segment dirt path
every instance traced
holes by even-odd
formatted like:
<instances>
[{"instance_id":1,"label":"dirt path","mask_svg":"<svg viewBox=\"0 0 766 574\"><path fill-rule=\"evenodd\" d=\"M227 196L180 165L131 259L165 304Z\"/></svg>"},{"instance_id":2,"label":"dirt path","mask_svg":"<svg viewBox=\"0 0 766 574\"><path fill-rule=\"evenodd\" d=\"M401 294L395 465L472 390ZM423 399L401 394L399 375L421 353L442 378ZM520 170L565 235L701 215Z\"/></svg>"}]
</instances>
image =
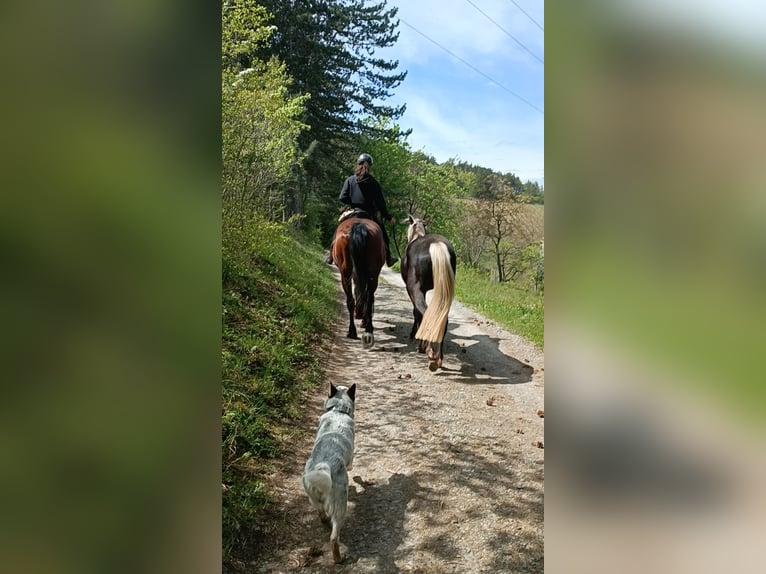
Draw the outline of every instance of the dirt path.
<instances>
[{"instance_id":1,"label":"dirt path","mask_svg":"<svg viewBox=\"0 0 766 574\"><path fill-rule=\"evenodd\" d=\"M528 342L503 330L456 302L452 308L443 369L429 373L425 356L416 352L415 343L408 339L413 312L399 274L384 268L375 302L375 346L364 352L359 341L345 339L347 318L344 306L325 364L326 381L347 385L357 382L355 459L350 481L348 520L341 534L344 563L332 566L328 530L311 510L299 479L309 453L326 388L308 398L311 404L301 437L271 481L281 500L263 534L261 558L249 565L253 572L378 572L460 573L543 572L543 534L544 420L536 413L544 407L543 354Z\"/></svg>"}]
</instances>

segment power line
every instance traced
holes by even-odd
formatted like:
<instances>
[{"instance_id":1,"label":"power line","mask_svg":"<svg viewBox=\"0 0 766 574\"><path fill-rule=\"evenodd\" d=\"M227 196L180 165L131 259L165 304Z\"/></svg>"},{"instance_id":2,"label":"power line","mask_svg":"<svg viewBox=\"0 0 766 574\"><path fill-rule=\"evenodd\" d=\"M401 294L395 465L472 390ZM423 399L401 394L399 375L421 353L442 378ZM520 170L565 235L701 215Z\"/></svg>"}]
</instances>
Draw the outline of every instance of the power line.
<instances>
[{"instance_id":1,"label":"power line","mask_svg":"<svg viewBox=\"0 0 766 574\"><path fill-rule=\"evenodd\" d=\"M510 3L511 2L539 28L544 32L544 28L527 13L520 5L515 2L515 0L510 0Z\"/></svg>"},{"instance_id":2,"label":"power line","mask_svg":"<svg viewBox=\"0 0 766 574\"><path fill-rule=\"evenodd\" d=\"M477 68L445 47L434 40L401 18L399 18L400 21L431 42L473 70L489 80L496 85L528 105L543 115L544 111L521 96L517 94L505 86Z\"/></svg>"},{"instance_id":3,"label":"power line","mask_svg":"<svg viewBox=\"0 0 766 574\"><path fill-rule=\"evenodd\" d=\"M526 46L520 41L512 35L499 24L491 17L483 11L470 0L465 0L488 19L526 51L541 63L545 64L544 63L543 59L538 56L534 53Z\"/></svg>"}]
</instances>

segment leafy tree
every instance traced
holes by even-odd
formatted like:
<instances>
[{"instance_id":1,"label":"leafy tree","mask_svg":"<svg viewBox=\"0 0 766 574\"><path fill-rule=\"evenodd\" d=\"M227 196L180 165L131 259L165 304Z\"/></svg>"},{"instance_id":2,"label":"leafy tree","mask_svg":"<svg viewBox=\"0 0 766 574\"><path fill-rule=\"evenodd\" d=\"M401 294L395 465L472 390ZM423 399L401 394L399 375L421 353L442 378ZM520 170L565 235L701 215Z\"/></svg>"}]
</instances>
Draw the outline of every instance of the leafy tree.
<instances>
[{"instance_id":1,"label":"leafy tree","mask_svg":"<svg viewBox=\"0 0 766 574\"><path fill-rule=\"evenodd\" d=\"M312 128L299 136L298 143L306 170L306 178L296 186L291 209L301 213L307 204L319 212L323 220L333 220L340 183L348 170L349 160L360 152L359 136L384 135L375 124L367 121L371 118L386 117L395 120L404 112L404 106L389 106L384 103L405 77L406 72L397 72L398 62L376 58L375 51L380 48L392 46L398 38L396 14L398 8L387 8L385 2L371 3L366 0L260 0L272 15L276 31L259 53L264 58L275 54L285 63L287 72L294 80L291 90L292 95L310 94L301 120Z\"/></svg>"},{"instance_id":2,"label":"leafy tree","mask_svg":"<svg viewBox=\"0 0 766 574\"><path fill-rule=\"evenodd\" d=\"M507 281L517 274L519 270L516 264L520 258L520 245L511 240L515 231L518 235L519 222L523 220L523 206L528 200L509 185L506 179L492 174L484 186L487 191L486 198L478 201L475 205L479 215L485 222L484 229L485 235L492 246L497 277L499 282Z\"/></svg>"},{"instance_id":3,"label":"leafy tree","mask_svg":"<svg viewBox=\"0 0 766 574\"><path fill-rule=\"evenodd\" d=\"M269 17L264 7L259 5L255 0L224 0L222 7L222 68L225 73L233 73L250 68L254 62L254 55L257 50L267 45L270 37L274 31L273 26L265 25Z\"/></svg>"},{"instance_id":4,"label":"leafy tree","mask_svg":"<svg viewBox=\"0 0 766 574\"><path fill-rule=\"evenodd\" d=\"M542 187L539 183L529 180L523 184L521 188L521 192L529 197L531 203L540 204L544 204L544 191Z\"/></svg>"},{"instance_id":5,"label":"leafy tree","mask_svg":"<svg viewBox=\"0 0 766 574\"><path fill-rule=\"evenodd\" d=\"M295 80L294 92L311 94L312 98L306 109L305 121L312 127L312 138L326 143L346 134L374 132L370 125L363 122L369 117L386 117L397 119L404 112L404 106L393 107L380 103L392 96L392 91L406 77L406 72L395 73L398 63L374 57L375 49L392 46L398 38L396 15L398 8L386 8L385 2L371 4L366 0L261 0L261 4L271 12L276 30L267 48L268 55L276 55L286 64L288 72Z\"/></svg>"},{"instance_id":6,"label":"leafy tree","mask_svg":"<svg viewBox=\"0 0 766 574\"><path fill-rule=\"evenodd\" d=\"M535 293L544 291L544 240L539 241L531 244L523 251L522 260L526 270L529 274L533 283Z\"/></svg>"},{"instance_id":7,"label":"leafy tree","mask_svg":"<svg viewBox=\"0 0 766 574\"><path fill-rule=\"evenodd\" d=\"M404 206L407 213L430 221L429 231L442 234L452 241L457 250L459 247L459 237L457 232L462 214L462 203L458 200L467 194L466 179L461 171L450 161L439 164L432 158L421 152L412 154L408 169L410 184Z\"/></svg>"},{"instance_id":8,"label":"leafy tree","mask_svg":"<svg viewBox=\"0 0 766 574\"><path fill-rule=\"evenodd\" d=\"M304 111L306 96L290 97L289 92L290 80L284 65L274 58L264 61L253 58L253 52L267 43L275 28L267 25L267 12L252 0L226 0L222 7L222 189L225 214L235 210L242 218L249 212L256 212L269 219L274 220L285 217L286 184L298 163L296 142L299 134L308 127L296 120Z\"/></svg>"},{"instance_id":9,"label":"leafy tree","mask_svg":"<svg viewBox=\"0 0 766 574\"><path fill-rule=\"evenodd\" d=\"M489 238L486 232L486 223L480 201L468 200L463 202L463 217L458 228L458 234L462 248L457 254L462 262L473 268L478 268L489 244Z\"/></svg>"},{"instance_id":10,"label":"leafy tree","mask_svg":"<svg viewBox=\"0 0 766 574\"><path fill-rule=\"evenodd\" d=\"M421 152L412 152L406 140L408 133L403 132L389 119L377 120L372 131L385 135L373 137L364 137L360 140L363 148L373 155L375 162L373 170L384 191L389 210L404 227L404 217L409 214L427 219L431 222L430 231L443 234L454 242L457 249L460 239L457 233L460 222L462 205L459 199L467 195L470 177L452 162L438 164L435 159ZM404 237L404 233L397 230L398 237Z\"/></svg>"}]
</instances>

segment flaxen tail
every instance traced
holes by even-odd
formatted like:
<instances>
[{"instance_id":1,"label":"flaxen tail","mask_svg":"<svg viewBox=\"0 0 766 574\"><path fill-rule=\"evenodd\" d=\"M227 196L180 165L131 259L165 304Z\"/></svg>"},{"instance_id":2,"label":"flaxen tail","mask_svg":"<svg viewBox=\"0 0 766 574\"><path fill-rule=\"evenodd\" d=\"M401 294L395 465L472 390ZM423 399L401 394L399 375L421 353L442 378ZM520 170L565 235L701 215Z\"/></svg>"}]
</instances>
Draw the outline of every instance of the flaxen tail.
<instances>
[{"instance_id":1,"label":"flaxen tail","mask_svg":"<svg viewBox=\"0 0 766 574\"><path fill-rule=\"evenodd\" d=\"M431 343L440 343L443 339L451 304L454 297L455 283L455 278L450 259L450 254L446 244L442 242L437 242L430 245L429 250L431 260L434 285L432 300L425 312L419 329L416 334L417 339Z\"/></svg>"}]
</instances>

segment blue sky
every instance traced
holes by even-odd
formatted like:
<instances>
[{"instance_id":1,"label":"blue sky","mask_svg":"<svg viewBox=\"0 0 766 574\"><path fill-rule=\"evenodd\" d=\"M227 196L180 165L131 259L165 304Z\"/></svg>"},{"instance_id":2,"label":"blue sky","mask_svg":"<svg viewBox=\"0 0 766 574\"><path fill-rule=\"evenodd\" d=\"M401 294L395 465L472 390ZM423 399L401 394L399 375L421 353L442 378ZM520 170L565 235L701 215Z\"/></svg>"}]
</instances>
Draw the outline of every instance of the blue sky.
<instances>
[{"instance_id":1,"label":"blue sky","mask_svg":"<svg viewBox=\"0 0 766 574\"><path fill-rule=\"evenodd\" d=\"M413 150L421 150L442 162L452 158L504 172L513 172L524 181L531 180L544 184L544 114L538 110L544 111L544 65L509 36L514 38L540 59L544 60L544 32L510 0L388 0L387 5L399 7L399 41L394 47L379 51L378 57L399 60L399 69L408 71L407 77L389 103L407 103L407 110L398 123L404 128L414 130L407 140ZM544 0L513 0L544 29ZM441 45L437 46L416 31L412 27ZM508 92L512 92L529 102L531 106ZM450 55L447 49L471 66Z\"/></svg>"}]
</instances>

